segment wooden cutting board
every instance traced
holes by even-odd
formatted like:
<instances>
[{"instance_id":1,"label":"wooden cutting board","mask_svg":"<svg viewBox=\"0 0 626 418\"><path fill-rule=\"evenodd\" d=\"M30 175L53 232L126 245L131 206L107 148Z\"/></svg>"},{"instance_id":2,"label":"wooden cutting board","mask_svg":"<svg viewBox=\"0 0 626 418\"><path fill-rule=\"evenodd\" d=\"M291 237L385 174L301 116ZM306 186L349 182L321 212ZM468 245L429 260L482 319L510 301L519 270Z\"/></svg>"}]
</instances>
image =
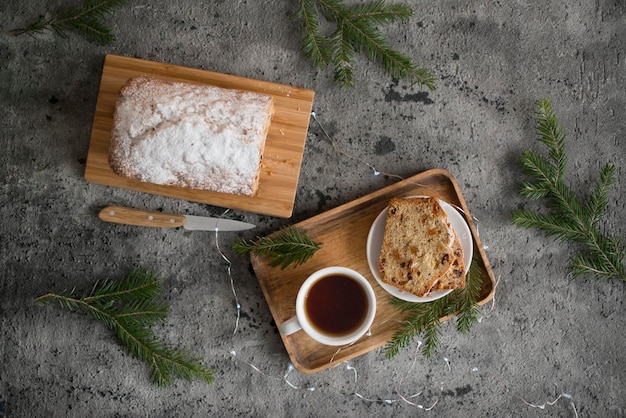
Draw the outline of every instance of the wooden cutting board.
<instances>
[{"instance_id":1,"label":"wooden cutting board","mask_svg":"<svg viewBox=\"0 0 626 418\"><path fill-rule=\"evenodd\" d=\"M480 269L482 281L479 304L483 305L493 298L495 280L475 225L456 181L449 172L439 169L434 169L422 173L301 222L292 226L304 231L315 241L324 245L310 260L296 268L288 267L284 270L270 266L265 258L252 255L250 259L274 319L278 327L288 319L295 315L295 300L300 286L307 277L317 270L329 266L343 266L356 270L368 279L375 291L377 299L377 312L369 336L365 336L352 345L341 348L326 346L315 341L302 331L287 336L280 334L292 362L297 369L306 373L314 373L361 355L388 343L401 326L400 322L403 318L398 310L389 303L392 297L378 283L369 269L366 252L366 243L370 228L377 215L385 208L392 197L427 195L436 197L461 209L461 214L469 226L474 246L474 257L479 257L483 264ZM440 317L443 322L453 316Z\"/></svg>"},{"instance_id":2,"label":"wooden cutting board","mask_svg":"<svg viewBox=\"0 0 626 418\"><path fill-rule=\"evenodd\" d=\"M312 90L168 64L108 54L105 59L90 142L85 173L85 180L100 184L154 194L268 215L287 218L292 214L314 96ZM115 103L120 89L128 79L141 75L157 77L166 80L215 85L220 87L252 91L272 95L275 101L275 112L267 137L257 193L253 197L241 196L170 186L163 186L120 177L113 172L108 163L108 153Z\"/></svg>"}]
</instances>

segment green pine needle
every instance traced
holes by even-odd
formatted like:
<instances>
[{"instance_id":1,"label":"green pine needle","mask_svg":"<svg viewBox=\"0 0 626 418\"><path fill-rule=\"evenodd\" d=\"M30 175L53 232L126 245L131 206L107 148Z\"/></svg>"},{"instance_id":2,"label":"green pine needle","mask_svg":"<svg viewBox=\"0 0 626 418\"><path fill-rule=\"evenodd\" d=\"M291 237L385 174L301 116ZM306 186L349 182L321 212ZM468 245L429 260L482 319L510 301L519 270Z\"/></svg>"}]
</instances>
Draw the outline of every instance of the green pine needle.
<instances>
[{"instance_id":1,"label":"green pine needle","mask_svg":"<svg viewBox=\"0 0 626 418\"><path fill-rule=\"evenodd\" d=\"M466 278L466 287L456 290L441 298L431 302L423 303L408 302L397 298L392 299L391 304L401 311L404 315L401 329L393 335L392 339L384 348L384 352L387 358L391 359L412 342L414 338L421 335L423 339L422 353L427 357L431 356L438 347L442 330L441 317L456 314L456 328L459 333L468 333L473 325L478 321L478 300L480 295L482 280L481 274L482 260L476 256L473 260Z\"/></svg>"},{"instance_id":2,"label":"green pine needle","mask_svg":"<svg viewBox=\"0 0 626 418\"><path fill-rule=\"evenodd\" d=\"M370 61L379 61L383 67L392 77L408 79L411 83L426 87L430 90L434 90L436 78L426 69L418 67L410 58L393 49L383 33L379 30L378 26L401 20L408 20L413 14L413 10L407 5L388 5L382 0L374 0L352 6L346 6L343 0L300 0L300 7L295 15L302 23L303 30L302 41L302 52L318 69L329 65L333 68L335 81L343 87L354 87L354 54L364 52ZM337 26L329 36L322 35L319 30L319 15Z\"/></svg>"},{"instance_id":3,"label":"green pine needle","mask_svg":"<svg viewBox=\"0 0 626 418\"><path fill-rule=\"evenodd\" d=\"M154 299L160 294L161 288L159 283L151 272L145 270L137 269L128 274L124 280L120 281L105 280L96 282L92 291L91 295L85 298L86 301L101 300L115 300L119 299L121 300Z\"/></svg>"},{"instance_id":4,"label":"green pine needle","mask_svg":"<svg viewBox=\"0 0 626 418\"><path fill-rule=\"evenodd\" d=\"M327 39L319 34L319 24L315 0L301 0L300 7L295 16L302 21L303 31L302 50L304 55L310 58L315 68L322 68L330 62L331 58Z\"/></svg>"},{"instance_id":5,"label":"green pine needle","mask_svg":"<svg viewBox=\"0 0 626 418\"><path fill-rule=\"evenodd\" d=\"M624 265L626 250L620 242L603 233L599 223L607 215L608 194L615 181L616 169L613 164L606 164L601 170L600 177L587 200L583 202L563 181L567 163L565 152L565 134L548 101L539 101L536 116L537 140L548 148L548 159L535 151L527 150L522 153L521 160L522 170L534 180L523 182L519 194L532 200L546 199L548 208L544 214L529 209L513 211L513 224L521 227L538 229L562 242L573 242L582 244L584 252L573 256L571 260L571 269L574 277L585 276L593 278L626 280L626 269Z\"/></svg>"},{"instance_id":6,"label":"green pine needle","mask_svg":"<svg viewBox=\"0 0 626 418\"><path fill-rule=\"evenodd\" d=\"M446 314L456 314L456 327L458 332L464 334L468 333L473 325L478 322L478 299L479 301L482 285L482 280L481 271L484 266L480 258L476 256L470 266L465 287L457 290L454 298L446 309Z\"/></svg>"},{"instance_id":7,"label":"green pine needle","mask_svg":"<svg viewBox=\"0 0 626 418\"><path fill-rule=\"evenodd\" d=\"M616 168L612 165L605 165L601 171L600 180L596 185L595 189L589 198L589 200L585 206L587 214L591 223L596 223L602 219L606 214L606 209L608 205L608 194L611 186L614 184L616 175Z\"/></svg>"},{"instance_id":8,"label":"green pine needle","mask_svg":"<svg viewBox=\"0 0 626 418\"><path fill-rule=\"evenodd\" d=\"M112 32L111 28L107 27L104 21L116 8L125 4L125 0L85 0L83 4L79 7L69 7L63 10L56 10L50 15L41 17L23 29L17 29L9 31L9 34L14 35L41 33L46 30L53 31L63 38L67 37L67 31L73 31L85 36L88 41L103 45L109 45L115 41L115 37Z\"/></svg>"},{"instance_id":9,"label":"green pine needle","mask_svg":"<svg viewBox=\"0 0 626 418\"><path fill-rule=\"evenodd\" d=\"M118 339L134 357L149 364L153 381L159 386L168 386L174 377L188 379L197 378L208 383L213 381L212 371L204 367L196 358L181 350L168 347L159 341L152 330L152 326L163 322L166 318L169 305L157 299L162 291L155 273L145 270L135 270L120 281L107 280L98 282L90 293L81 297L76 297L73 291L56 294L50 293L35 299L36 304L45 304L56 301L65 309L72 311L85 310L112 329Z\"/></svg>"},{"instance_id":10,"label":"green pine needle","mask_svg":"<svg viewBox=\"0 0 626 418\"><path fill-rule=\"evenodd\" d=\"M268 237L259 237L254 241L242 239L234 243L232 247L237 254L244 255L254 252L258 255L269 257L270 263L273 267L279 266L283 269L292 264L296 267L309 260L318 250L322 248L322 244L316 243L304 232L298 229L291 227L287 227Z\"/></svg>"}]
</instances>

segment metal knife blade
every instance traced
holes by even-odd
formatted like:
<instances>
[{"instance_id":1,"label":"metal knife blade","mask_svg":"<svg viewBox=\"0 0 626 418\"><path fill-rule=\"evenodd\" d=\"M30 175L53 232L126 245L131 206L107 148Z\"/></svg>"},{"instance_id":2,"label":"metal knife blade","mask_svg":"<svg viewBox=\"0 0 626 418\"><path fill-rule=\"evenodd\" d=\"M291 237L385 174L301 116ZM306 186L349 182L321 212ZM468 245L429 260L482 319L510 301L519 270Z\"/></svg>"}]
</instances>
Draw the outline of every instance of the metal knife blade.
<instances>
[{"instance_id":1,"label":"metal knife blade","mask_svg":"<svg viewBox=\"0 0 626 418\"><path fill-rule=\"evenodd\" d=\"M99 218L107 222L139 226L170 228L181 227L190 230L215 231L216 229L220 231L238 231L250 229L255 227L255 225L240 221L219 218L177 214L165 213L118 206L107 206L99 211Z\"/></svg>"}]
</instances>

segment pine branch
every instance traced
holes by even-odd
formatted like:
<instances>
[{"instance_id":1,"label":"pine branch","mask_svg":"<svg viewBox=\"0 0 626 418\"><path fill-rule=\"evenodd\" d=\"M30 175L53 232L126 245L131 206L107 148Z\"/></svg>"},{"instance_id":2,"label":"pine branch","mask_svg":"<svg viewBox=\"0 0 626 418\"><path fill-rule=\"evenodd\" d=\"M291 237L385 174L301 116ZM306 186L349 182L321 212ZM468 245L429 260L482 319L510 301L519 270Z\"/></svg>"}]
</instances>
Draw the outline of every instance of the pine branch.
<instances>
[{"instance_id":1,"label":"pine branch","mask_svg":"<svg viewBox=\"0 0 626 418\"><path fill-rule=\"evenodd\" d=\"M314 0L301 0L299 9L296 15L302 22L303 28L302 51L305 57L310 58L315 68L321 68L328 64L331 60L327 39L319 34L317 10Z\"/></svg>"},{"instance_id":2,"label":"pine branch","mask_svg":"<svg viewBox=\"0 0 626 418\"><path fill-rule=\"evenodd\" d=\"M614 184L616 175L616 168L612 165L607 165L601 170L600 181L597 183L596 187L590 197L585 209L591 223L596 224L606 215L606 209L608 205L608 194L611 186Z\"/></svg>"},{"instance_id":3,"label":"pine branch","mask_svg":"<svg viewBox=\"0 0 626 418\"><path fill-rule=\"evenodd\" d=\"M422 303L410 302L395 298L390 303L402 312L405 317L401 329L393 335L392 339L384 348L384 352L387 358L391 359L403 348L409 345L416 336L422 335L424 339L422 353L429 358L435 351L439 344L442 330L441 317L456 314L456 330L461 333L468 333L471 328L478 320L478 299L480 295L482 280L481 274L482 262L479 257L474 257L466 278L466 286L461 289L457 289L445 296L432 302Z\"/></svg>"},{"instance_id":4,"label":"pine branch","mask_svg":"<svg viewBox=\"0 0 626 418\"><path fill-rule=\"evenodd\" d=\"M555 214L540 214L530 210L518 210L514 212L514 223L518 226L529 228L535 228L544 231L547 235L556 237L558 241L564 242L567 241L581 241L584 236L582 231L563 217Z\"/></svg>"},{"instance_id":5,"label":"pine branch","mask_svg":"<svg viewBox=\"0 0 626 418\"><path fill-rule=\"evenodd\" d=\"M316 243L304 232L295 228L289 227L267 237L257 237L256 241L251 241L242 239L234 243L232 247L235 252L241 255L249 254L253 252L261 256L269 257L272 267L279 266L283 269L292 264L296 266L300 265L309 260L318 250L322 248L322 244Z\"/></svg>"},{"instance_id":6,"label":"pine branch","mask_svg":"<svg viewBox=\"0 0 626 418\"><path fill-rule=\"evenodd\" d=\"M100 299L141 300L147 300L157 298L161 291L161 288L159 283L151 272L143 269L137 269L128 274L123 281L119 281L105 280L96 282L90 296L83 298L87 301L92 301Z\"/></svg>"},{"instance_id":7,"label":"pine branch","mask_svg":"<svg viewBox=\"0 0 626 418\"><path fill-rule=\"evenodd\" d=\"M384 24L393 22L399 19L406 20L413 16L413 10L403 5L385 5L383 0L369 2L360 4L353 7L351 15L354 20L365 20L373 22L371 23Z\"/></svg>"},{"instance_id":8,"label":"pine branch","mask_svg":"<svg viewBox=\"0 0 626 418\"><path fill-rule=\"evenodd\" d=\"M349 18L344 18L340 20L345 37L354 44L354 48L360 52L366 52L369 60L374 61L380 60L385 70L394 78L412 78L412 71L415 69L411 59L392 49L389 43L382 33L376 28L375 24L378 20L389 21L395 16L409 17L412 13L408 8L406 14L394 14L384 9L377 15L370 12L365 13L362 18L359 10ZM382 0L371 5L377 7L384 8Z\"/></svg>"},{"instance_id":9,"label":"pine branch","mask_svg":"<svg viewBox=\"0 0 626 418\"><path fill-rule=\"evenodd\" d=\"M524 182L520 190L520 194L532 200L547 199L547 212L542 214L529 209L513 211L512 220L514 224L521 227L538 229L561 242L574 242L582 244L585 252L572 256L571 267L574 277L585 276L602 279L611 279L626 280L626 270L624 263L626 251L620 242L602 233L599 226L600 221L606 216L609 190L615 181L616 169L612 164L607 164L601 169L600 177L587 201L581 201L563 180L566 169L565 134L548 101L539 101L536 116L537 140L548 148L548 158L529 150L523 152L521 159L523 172L534 178L534 182Z\"/></svg>"},{"instance_id":10,"label":"pine branch","mask_svg":"<svg viewBox=\"0 0 626 418\"><path fill-rule=\"evenodd\" d=\"M16 36L24 34L30 34L41 33L46 30L53 31L63 38L67 37L67 31L73 31L83 35L88 41L103 45L107 45L115 42L115 37L112 32L111 28L107 27L104 21L108 15L112 14L116 8L125 4L125 0L85 0L83 4L79 7L69 7L64 10L55 10L50 16L42 16L25 28L21 29L9 30L9 34Z\"/></svg>"},{"instance_id":11,"label":"pine branch","mask_svg":"<svg viewBox=\"0 0 626 418\"><path fill-rule=\"evenodd\" d=\"M329 40L330 52L334 73L334 80L341 83L343 87L352 87L354 82L354 74L352 61L355 52L353 47L346 35L345 30L343 30L343 24L339 22L338 29L331 36Z\"/></svg>"},{"instance_id":12,"label":"pine branch","mask_svg":"<svg viewBox=\"0 0 626 418\"><path fill-rule=\"evenodd\" d=\"M433 304L442 304L442 299L433 302L420 304L412 303L395 298L391 300L391 304L405 314L406 319L403 321L401 329L393 335L392 340L385 346L384 351L386 357L390 359L399 353L401 349L407 346L412 342L414 337L419 336L427 327L432 326L439 327L438 322L433 324L430 320L432 316L431 313L434 309Z\"/></svg>"},{"instance_id":13,"label":"pine branch","mask_svg":"<svg viewBox=\"0 0 626 418\"><path fill-rule=\"evenodd\" d=\"M198 378L208 383L213 382L212 371L205 368L192 356L180 350L167 347L161 343L148 327L137 327L135 320L127 317L114 317L116 325L114 329L117 337L129 350L133 356L150 364L153 381L159 386L169 386L174 375L189 380L193 378Z\"/></svg>"},{"instance_id":14,"label":"pine branch","mask_svg":"<svg viewBox=\"0 0 626 418\"><path fill-rule=\"evenodd\" d=\"M548 101L543 101L539 104L539 108L536 113L537 121L536 128L538 136L538 140L548 147L550 159L555 163L550 167L554 167L554 171L552 175L549 179L553 179L554 183L562 181L566 166L566 159L564 149L565 135L562 127L558 121Z\"/></svg>"},{"instance_id":15,"label":"pine branch","mask_svg":"<svg viewBox=\"0 0 626 418\"><path fill-rule=\"evenodd\" d=\"M356 52L365 53L370 61L380 61L385 71L395 78L404 78L415 84L434 90L436 78L426 69L418 67L410 58L393 49L377 26L400 20L406 20L412 16L413 11L410 7L402 5L386 5L383 0L374 0L349 7L345 5L343 0L300 0L300 7L295 16L301 20L303 28L302 51L305 57L311 60L314 66L320 68L328 64L333 67L335 81L343 87L350 87L354 85L353 57ZM336 25L334 32L326 37L319 32L318 15L324 16L326 20Z\"/></svg>"},{"instance_id":16,"label":"pine branch","mask_svg":"<svg viewBox=\"0 0 626 418\"><path fill-rule=\"evenodd\" d=\"M109 280L98 282L90 293L81 297L76 297L73 291L56 294L50 293L35 299L35 303L43 305L56 300L64 309L74 311L81 309L90 313L113 330L120 343L126 347L132 356L149 364L153 381L160 386L168 386L175 376L187 379L198 378L208 383L213 381L212 371L201 365L199 361L189 354L181 350L168 347L161 343L152 331L151 327L165 320L169 305L157 300L161 290L157 277L151 272L144 270L136 270L127 275L125 279L117 282Z\"/></svg>"},{"instance_id":17,"label":"pine branch","mask_svg":"<svg viewBox=\"0 0 626 418\"><path fill-rule=\"evenodd\" d=\"M116 317L121 320L132 321L142 324L146 326L150 326L156 323L164 321L167 316L169 306L165 303L152 300L137 300L135 301L129 301L117 309Z\"/></svg>"},{"instance_id":18,"label":"pine branch","mask_svg":"<svg viewBox=\"0 0 626 418\"><path fill-rule=\"evenodd\" d=\"M482 282L481 270L485 267L480 257L475 256L470 266L465 287L456 291L455 297L447 307L446 312L447 315L456 314L456 327L458 332L464 334L468 333L473 325L478 322L478 301L480 297Z\"/></svg>"}]
</instances>

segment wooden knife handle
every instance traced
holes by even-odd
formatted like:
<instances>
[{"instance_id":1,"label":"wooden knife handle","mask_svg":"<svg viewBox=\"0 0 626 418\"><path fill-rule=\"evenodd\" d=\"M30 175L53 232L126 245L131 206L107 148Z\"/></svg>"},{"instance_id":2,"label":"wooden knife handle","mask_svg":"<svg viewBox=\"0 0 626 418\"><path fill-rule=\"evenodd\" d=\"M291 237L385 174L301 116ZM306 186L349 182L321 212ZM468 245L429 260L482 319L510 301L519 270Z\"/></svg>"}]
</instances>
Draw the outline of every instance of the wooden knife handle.
<instances>
[{"instance_id":1,"label":"wooden knife handle","mask_svg":"<svg viewBox=\"0 0 626 418\"><path fill-rule=\"evenodd\" d=\"M160 227L171 228L183 226L185 219L184 215L156 212L118 206L109 206L102 209L99 213L99 218L107 222L111 222L121 224L152 227Z\"/></svg>"}]
</instances>

